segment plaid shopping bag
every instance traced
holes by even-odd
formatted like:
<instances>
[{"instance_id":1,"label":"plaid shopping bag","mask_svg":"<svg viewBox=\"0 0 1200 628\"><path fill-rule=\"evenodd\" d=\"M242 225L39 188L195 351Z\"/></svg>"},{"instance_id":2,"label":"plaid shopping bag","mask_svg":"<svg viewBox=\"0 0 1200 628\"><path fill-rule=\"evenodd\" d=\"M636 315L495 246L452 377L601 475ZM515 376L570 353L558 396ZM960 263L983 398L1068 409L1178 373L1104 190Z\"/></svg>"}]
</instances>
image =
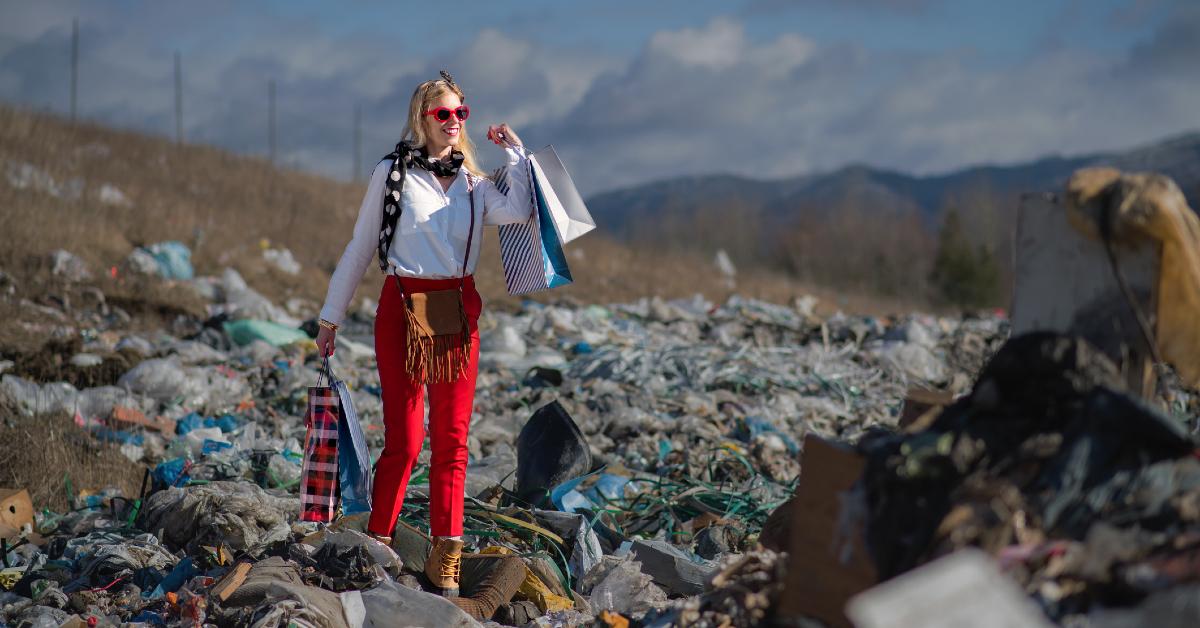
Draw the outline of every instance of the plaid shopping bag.
<instances>
[{"instance_id":1,"label":"plaid shopping bag","mask_svg":"<svg viewBox=\"0 0 1200 628\"><path fill-rule=\"evenodd\" d=\"M318 386L308 388L307 434L305 440L301 487L301 521L329 522L334 518L338 497L338 478L339 394L333 386L320 386L318 380Z\"/></svg>"}]
</instances>

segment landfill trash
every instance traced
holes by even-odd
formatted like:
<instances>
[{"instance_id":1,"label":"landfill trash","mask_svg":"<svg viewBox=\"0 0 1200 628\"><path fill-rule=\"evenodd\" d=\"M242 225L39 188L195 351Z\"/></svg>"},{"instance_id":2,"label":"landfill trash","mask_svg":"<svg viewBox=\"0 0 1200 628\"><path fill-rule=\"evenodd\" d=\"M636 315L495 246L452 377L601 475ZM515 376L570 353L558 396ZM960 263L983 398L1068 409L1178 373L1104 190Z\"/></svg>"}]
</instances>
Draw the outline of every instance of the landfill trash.
<instances>
[{"instance_id":1,"label":"landfill trash","mask_svg":"<svg viewBox=\"0 0 1200 628\"><path fill-rule=\"evenodd\" d=\"M1090 626L1097 628L1139 628L1147 626L1158 628L1189 628L1200 624L1200 585L1193 584L1152 594L1135 609L1102 609L1088 615L1086 620Z\"/></svg>"},{"instance_id":2,"label":"landfill trash","mask_svg":"<svg viewBox=\"0 0 1200 628\"><path fill-rule=\"evenodd\" d=\"M223 329L235 345L244 346L256 341L262 341L274 346L283 346L294 343L312 342L310 337L299 329L270 321L246 319L227 321L223 323Z\"/></svg>"},{"instance_id":3,"label":"landfill trash","mask_svg":"<svg viewBox=\"0 0 1200 628\"><path fill-rule=\"evenodd\" d=\"M641 571L641 564L629 556L621 559L606 555L603 560L584 576L579 585L579 592L590 597L593 608L597 610L612 610L625 615L639 615L667 604L667 594L653 582L653 578Z\"/></svg>"},{"instance_id":4,"label":"landfill trash","mask_svg":"<svg viewBox=\"0 0 1200 628\"><path fill-rule=\"evenodd\" d=\"M293 275L300 273L301 267L298 261L296 261L289 249L283 249L265 249L263 252L263 258L275 267L284 272Z\"/></svg>"},{"instance_id":5,"label":"landfill trash","mask_svg":"<svg viewBox=\"0 0 1200 628\"><path fill-rule=\"evenodd\" d=\"M185 407L198 409L211 413L221 412L232 408L251 395L247 381L238 377L232 377L220 367L184 367L177 357L146 359L119 378L117 383L132 393L148 397L162 404L179 403Z\"/></svg>"},{"instance_id":6,"label":"landfill trash","mask_svg":"<svg viewBox=\"0 0 1200 628\"><path fill-rule=\"evenodd\" d=\"M156 328L82 317L78 309L54 307L44 316L80 342L57 357L67 367L75 354L122 358L129 366L105 386L35 380L19 357L0 380L0 402L19 416L62 410L95 438L114 440L151 473L144 489L135 493L100 487L80 490L81 478L63 478L71 510L55 513L38 504L32 528L43 538L10 549L0 581L16 588L0 593L0 619L11 624L20 614L115 623L248 625L261 624L367 625L374 608L389 620L404 612L430 625L491 621L519 625L762 625L794 599L785 570L803 553L790 556L756 546L788 547L788 531L823 522L832 530L846 503L848 520L874 521L876 504L852 486L858 470L826 457L814 437L844 442L860 460L896 438L909 444L897 457L915 469L930 459L920 435L938 415L924 412L902 428L898 420L916 388L949 396L943 415L971 396L972 381L1008 336L1008 322L993 314L974 317L816 315L811 298L787 307L734 296L718 304L699 298L584 306L527 302L506 310L492 308L481 318L481 365L470 433L463 535L466 551L460 606L426 592L420 575L428 548L428 451L417 461L390 550L365 536L366 513L342 513L326 527L297 521L307 393L322 366L300 324L313 321L316 305L296 301L278 307L231 269L185 282L206 305L206 317L183 313ZM914 567L964 544L984 544L1053 617L1089 617L1124 609L1091 584L1082 601L1057 569L1089 584L1103 576L1148 603L1188 586L1184 552L1157 537L1175 514L1200 510L1187 492L1161 492L1154 487L1191 482L1190 464L1171 457L1127 476L1121 495L1161 501L1162 527L1135 533L1102 511L1111 530L1095 526L1074 536L993 544L987 527L970 518L908 564ZM373 305L351 308L338 335L338 373L357 413L368 461L377 457L384 444L381 397L373 351ZM1171 418L1194 432L1200 398L1166 375ZM284 326L299 343L235 338L234 330L266 321ZM805 476L824 488L821 517L796 518L793 497L807 497ZM1089 516L1069 500L1056 519L1063 525ZM855 557L875 568L874 559L852 543ZM71 296L96 310L105 300ZM1044 523L1029 516L1020 534ZM833 574L834 559L814 573ZM909 515L924 512L909 496ZM971 498L964 489L946 499ZM881 558L896 549L883 542Z\"/></svg>"},{"instance_id":7,"label":"landfill trash","mask_svg":"<svg viewBox=\"0 0 1200 628\"><path fill-rule=\"evenodd\" d=\"M589 614L574 610L564 610L551 612L533 618L525 625L534 628L584 628L591 625L593 619Z\"/></svg>"},{"instance_id":8,"label":"landfill trash","mask_svg":"<svg viewBox=\"0 0 1200 628\"><path fill-rule=\"evenodd\" d=\"M59 413L73 413L79 398L79 393L75 387L65 382L57 382L40 385L12 374L5 374L0 379L0 398L24 416L32 416L36 414Z\"/></svg>"},{"instance_id":9,"label":"landfill trash","mask_svg":"<svg viewBox=\"0 0 1200 628\"><path fill-rule=\"evenodd\" d=\"M522 429L517 438L517 496L530 504L541 506L548 502L550 489L569 479L591 471L591 453L584 436L564 408L556 400L537 410Z\"/></svg>"},{"instance_id":10,"label":"landfill trash","mask_svg":"<svg viewBox=\"0 0 1200 628\"><path fill-rule=\"evenodd\" d=\"M102 183L97 193L97 199L102 203L109 205L120 207L130 207L132 203L128 196L117 187L109 183Z\"/></svg>"},{"instance_id":11,"label":"landfill trash","mask_svg":"<svg viewBox=\"0 0 1200 628\"><path fill-rule=\"evenodd\" d=\"M251 625L274 626L303 625L327 628L350 628L344 610L342 601L338 594L318 587L304 585L298 566L281 557L271 556L253 564L243 583L230 593L227 598L214 611L213 617L225 625Z\"/></svg>"},{"instance_id":12,"label":"landfill trash","mask_svg":"<svg viewBox=\"0 0 1200 628\"><path fill-rule=\"evenodd\" d=\"M41 191L55 197L70 200L77 200L81 197L84 187L83 181L77 178L62 182L57 181L52 175L30 163L9 160L6 166L6 176L9 183L14 189L31 189Z\"/></svg>"},{"instance_id":13,"label":"landfill trash","mask_svg":"<svg viewBox=\"0 0 1200 628\"><path fill-rule=\"evenodd\" d=\"M510 592L511 582L497 583L488 588L497 589L492 597L501 601L497 609L513 599L533 604L539 613L571 609L575 604L555 573L554 563L538 556L527 556L519 574L515 570L505 577L518 580L514 590ZM474 581L479 581L482 575L491 576L490 570L486 572L474 566L467 566L464 562L464 573L472 577L463 580L465 589L471 597L475 596L475 590L485 587L485 584L476 585ZM514 552L507 547L493 545L483 549L479 555L467 554L466 557L473 560L478 556L511 556Z\"/></svg>"},{"instance_id":14,"label":"landfill trash","mask_svg":"<svg viewBox=\"0 0 1200 628\"><path fill-rule=\"evenodd\" d=\"M350 597L361 597L361 623L351 623L352 628L384 627L395 626L398 619L410 625L419 626L444 626L450 628L476 628L481 625L451 602L435 594L409 588L394 582L384 582L374 588L355 592Z\"/></svg>"},{"instance_id":15,"label":"landfill trash","mask_svg":"<svg viewBox=\"0 0 1200 628\"><path fill-rule=\"evenodd\" d=\"M58 249L51 253L51 270L53 274L74 282L82 282L92 279L92 274L87 265L81 258L70 252L62 249Z\"/></svg>"},{"instance_id":16,"label":"landfill trash","mask_svg":"<svg viewBox=\"0 0 1200 628\"><path fill-rule=\"evenodd\" d=\"M228 355L203 343L192 340L181 340L164 346L158 351L158 355L167 356L176 355L181 364L188 366L221 364L230 360Z\"/></svg>"},{"instance_id":17,"label":"landfill trash","mask_svg":"<svg viewBox=\"0 0 1200 628\"><path fill-rule=\"evenodd\" d=\"M1002 573L992 559L979 550L964 549L895 578L857 595L848 602L845 612L857 628L951 628L968 625L983 628L1038 628L1051 626L1039 609L1016 585Z\"/></svg>"},{"instance_id":18,"label":"landfill trash","mask_svg":"<svg viewBox=\"0 0 1200 628\"><path fill-rule=\"evenodd\" d=\"M1052 620L1060 621L1103 606L1118 607L1172 585L1149 576L1163 571L1146 561L1138 578L1124 568L1128 563L1179 556L1200 513L1186 504L1200 485L1200 463L1194 456L1197 446L1184 425L1125 393L1122 374L1105 355L1081 339L1038 331L1011 339L984 369L970 394L950 405L924 428L883 437L864 444L869 459L863 477L867 511L867 540L880 577L888 578L966 546L977 546L1015 568L1009 571ZM1136 594L1114 592L1111 582L1121 582Z\"/></svg>"},{"instance_id":19,"label":"landfill trash","mask_svg":"<svg viewBox=\"0 0 1200 628\"><path fill-rule=\"evenodd\" d=\"M653 618L647 618L646 626L684 626L702 628L716 628L724 626L755 626L766 625L776 617L775 613L785 592L786 556L766 549L727 557L711 580L709 590L701 595L688 598L681 603Z\"/></svg>"},{"instance_id":20,"label":"landfill trash","mask_svg":"<svg viewBox=\"0 0 1200 628\"><path fill-rule=\"evenodd\" d=\"M298 553L297 564L312 569L311 576L303 576L309 583L337 592L363 589L399 576L403 565L399 557L387 546L363 533L352 530L344 530L323 535L312 554Z\"/></svg>"},{"instance_id":21,"label":"landfill trash","mask_svg":"<svg viewBox=\"0 0 1200 628\"><path fill-rule=\"evenodd\" d=\"M1110 232L1110 237L1120 240L1142 239L1156 243L1154 252L1159 259L1160 269L1155 287L1156 299L1155 342L1164 359L1173 365L1183 380L1193 385L1200 384L1200 335L1194 318L1200 307L1200 220L1175 182L1168 177L1155 173L1123 173L1111 168L1086 168L1075 172L1067 183L1067 198L1073 226L1092 237Z\"/></svg>"},{"instance_id":22,"label":"landfill trash","mask_svg":"<svg viewBox=\"0 0 1200 628\"><path fill-rule=\"evenodd\" d=\"M94 354L84 353L77 353L70 358L69 363L74 366L81 368L86 368L100 365L103 361L102 357Z\"/></svg>"},{"instance_id":23,"label":"landfill trash","mask_svg":"<svg viewBox=\"0 0 1200 628\"><path fill-rule=\"evenodd\" d=\"M695 553L702 558L710 560L733 551L736 546L736 534L729 525L709 525L696 534L695 545Z\"/></svg>"},{"instance_id":24,"label":"landfill trash","mask_svg":"<svg viewBox=\"0 0 1200 628\"><path fill-rule=\"evenodd\" d=\"M683 551L663 541L645 540L634 540L630 552L642 565L642 570L653 578L654 582L663 588L668 594L685 596L699 594L704 590L704 585L716 570L716 566L696 556L689 556Z\"/></svg>"},{"instance_id":25,"label":"landfill trash","mask_svg":"<svg viewBox=\"0 0 1200 628\"><path fill-rule=\"evenodd\" d=\"M909 341L883 341L877 346L871 349L872 354L881 359L887 360L913 380L941 384L946 380L945 364L936 358L930 348L917 342Z\"/></svg>"},{"instance_id":26,"label":"landfill trash","mask_svg":"<svg viewBox=\"0 0 1200 628\"><path fill-rule=\"evenodd\" d=\"M191 263L191 252L186 245L177 241L166 241L157 243L144 247L145 252L149 254L155 261L157 265L157 274L165 279L190 280L194 277L194 270Z\"/></svg>"},{"instance_id":27,"label":"landfill trash","mask_svg":"<svg viewBox=\"0 0 1200 628\"><path fill-rule=\"evenodd\" d=\"M849 598L875 585L879 579L865 540L867 507L864 493L859 482L865 465L864 457L848 446L809 435L804 439L803 472L793 497L771 514L764 526L760 540L765 547L787 552L787 595L780 605L779 615L786 618L812 617L832 626L850 626L843 612Z\"/></svg>"},{"instance_id":28,"label":"landfill trash","mask_svg":"<svg viewBox=\"0 0 1200 628\"><path fill-rule=\"evenodd\" d=\"M460 596L449 600L476 620L490 620L502 605L509 603L531 577L536 580L525 565L519 558L502 554L463 554L461 567Z\"/></svg>"},{"instance_id":29,"label":"landfill trash","mask_svg":"<svg viewBox=\"0 0 1200 628\"><path fill-rule=\"evenodd\" d=\"M122 267L126 273L145 276L156 275L160 272L160 267L157 259L147 251L141 248L135 248L126 257L122 263Z\"/></svg>"},{"instance_id":30,"label":"landfill trash","mask_svg":"<svg viewBox=\"0 0 1200 628\"><path fill-rule=\"evenodd\" d=\"M723 278L726 289L731 290L736 289L736 280L737 270L730 257L724 249L719 249L714 258L714 263Z\"/></svg>"},{"instance_id":31,"label":"landfill trash","mask_svg":"<svg viewBox=\"0 0 1200 628\"><path fill-rule=\"evenodd\" d=\"M299 328L301 321L290 315L283 309L249 286L238 272L231 268L225 268L220 281L220 293L225 301L221 308L234 319L257 319L270 321L291 328Z\"/></svg>"},{"instance_id":32,"label":"landfill trash","mask_svg":"<svg viewBox=\"0 0 1200 628\"><path fill-rule=\"evenodd\" d=\"M144 503L139 525L147 531L162 532L164 541L172 546L186 549L191 552L204 545L214 546L224 544L235 550L252 552L264 550L271 543L287 539L291 531L290 526L299 510L297 498L272 496L252 483L221 481L180 488L172 487L152 494Z\"/></svg>"}]
</instances>

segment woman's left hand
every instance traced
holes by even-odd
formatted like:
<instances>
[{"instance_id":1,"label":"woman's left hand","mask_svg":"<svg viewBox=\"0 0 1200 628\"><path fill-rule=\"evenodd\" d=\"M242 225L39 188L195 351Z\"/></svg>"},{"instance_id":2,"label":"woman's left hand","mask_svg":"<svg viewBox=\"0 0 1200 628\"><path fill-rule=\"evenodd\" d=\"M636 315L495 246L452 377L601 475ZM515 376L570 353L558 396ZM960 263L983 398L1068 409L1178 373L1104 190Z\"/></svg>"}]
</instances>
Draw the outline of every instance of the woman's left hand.
<instances>
[{"instance_id":1,"label":"woman's left hand","mask_svg":"<svg viewBox=\"0 0 1200 628\"><path fill-rule=\"evenodd\" d=\"M502 124L489 126L487 138L497 145L503 146L505 142L517 145L523 145L520 139L514 131L506 124Z\"/></svg>"}]
</instances>

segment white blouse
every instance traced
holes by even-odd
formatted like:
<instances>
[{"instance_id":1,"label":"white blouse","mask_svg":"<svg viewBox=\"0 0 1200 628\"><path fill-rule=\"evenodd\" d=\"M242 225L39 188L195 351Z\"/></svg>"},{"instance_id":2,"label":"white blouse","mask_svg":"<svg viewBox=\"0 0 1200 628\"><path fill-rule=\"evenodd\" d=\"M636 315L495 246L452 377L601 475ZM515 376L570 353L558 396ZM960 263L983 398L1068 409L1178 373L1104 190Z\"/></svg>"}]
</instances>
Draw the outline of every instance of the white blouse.
<instances>
[{"instance_id":1,"label":"white blouse","mask_svg":"<svg viewBox=\"0 0 1200 628\"><path fill-rule=\"evenodd\" d=\"M411 168L404 181L400 218L388 251L389 273L411 277L442 279L461 276L471 222L471 205L465 167L445 191L433 174L421 168ZM382 216L382 202L392 161L383 159L374 169L359 211L352 238L346 247L331 278L320 317L330 322L340 324L350 301L368 266L376 260ZM532 212L527 178L518 176L508 178L510 186L507 196L499 191L491 180L484 179L475 184L475 228L466 273L473 274L479 255L483 226L525 222ZM520 165L526 158L521 151L506 146L509 167Z\"/></svg>"}]
</instances>

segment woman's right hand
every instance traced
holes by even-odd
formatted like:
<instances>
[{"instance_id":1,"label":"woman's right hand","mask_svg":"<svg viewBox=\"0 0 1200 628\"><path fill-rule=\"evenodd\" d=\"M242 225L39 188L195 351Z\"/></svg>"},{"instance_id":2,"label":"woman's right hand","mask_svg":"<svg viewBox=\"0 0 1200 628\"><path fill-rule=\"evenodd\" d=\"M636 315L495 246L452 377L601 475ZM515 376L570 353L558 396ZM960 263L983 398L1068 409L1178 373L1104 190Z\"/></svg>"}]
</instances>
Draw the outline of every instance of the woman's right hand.
<instances>
[{"instance_id":1,"label":"woman's right hand","mask_svg":"<svg viewBox=\"0 0 1200 628\"><path fill-rule=\"evenodd\" d=\"M319 329L315 342L320 356L325 357L332 356L334 352L335 346L336 331L330 329L322 326Z\"/></svg>"}]
</instances>

